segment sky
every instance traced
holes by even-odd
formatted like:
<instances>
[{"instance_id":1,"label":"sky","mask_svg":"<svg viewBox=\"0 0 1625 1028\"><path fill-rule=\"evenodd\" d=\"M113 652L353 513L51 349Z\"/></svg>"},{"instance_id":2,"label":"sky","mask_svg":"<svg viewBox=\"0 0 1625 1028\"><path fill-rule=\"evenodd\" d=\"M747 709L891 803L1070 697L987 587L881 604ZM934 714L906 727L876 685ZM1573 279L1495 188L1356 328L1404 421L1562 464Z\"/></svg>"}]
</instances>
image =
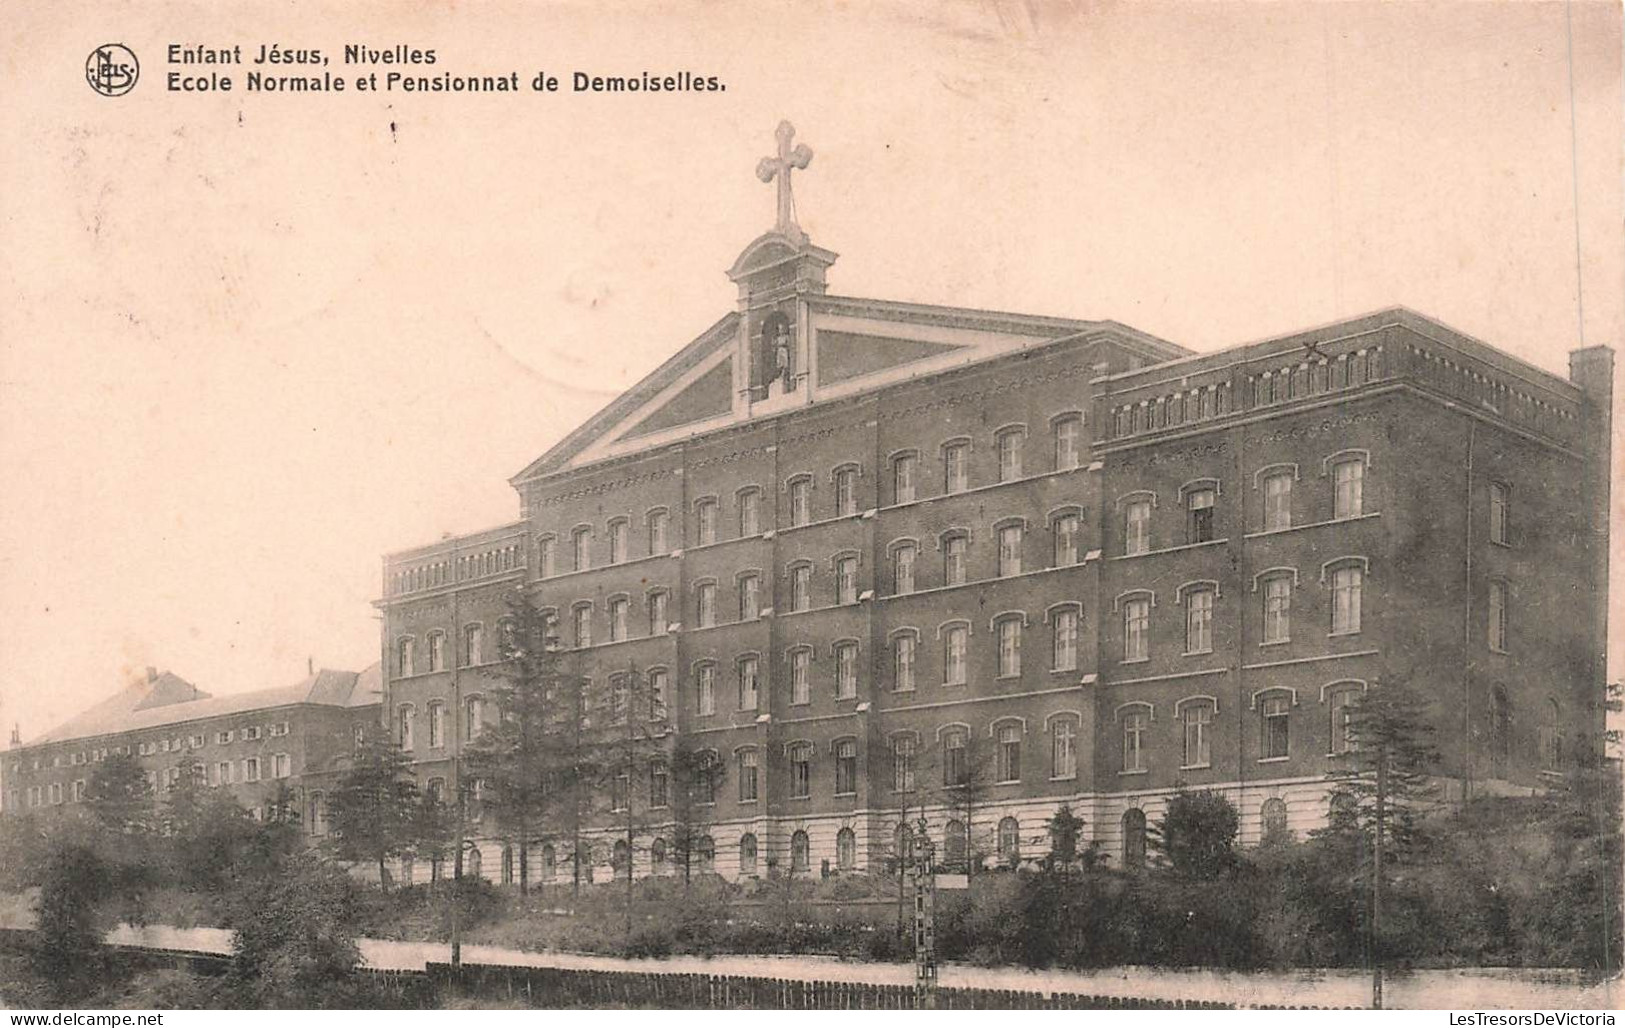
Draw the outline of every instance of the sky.
<instances>
[{"instance_id":1,"label":"sky","mask_svg":"<svg viewBox=\"0 0 1625 1028\"><path fill-rule=\"evenodd\" d=\"M731 309L736 295L723 270L774 219L774 192L753 174L784 117L815 155L795 180L799 220L815 242L842 255L829 274L833 293L1124 322L1202 352L1404 304L1560 375L1572 347L1620 342L1625 315L1622 233L1620 7L1602 3L881 3L415 3L99 4L9 0L0 80L0 596L0 720L35 736L156 665L217 694L294 683L314 664L356 670L378 659L381 555L518 517L508 477ZM567 83L557 94L257 94L237 91L186 95L165 90L167 45L322 48L338 74L345 43L436 49L434 72L556 74ZM710 94L571 94L568 75L636 72L717 74L728 89ZM115 40L139 54L143 78L122 98L99 97L83 80L85 54Z\"/></svg>"}]
</instances>

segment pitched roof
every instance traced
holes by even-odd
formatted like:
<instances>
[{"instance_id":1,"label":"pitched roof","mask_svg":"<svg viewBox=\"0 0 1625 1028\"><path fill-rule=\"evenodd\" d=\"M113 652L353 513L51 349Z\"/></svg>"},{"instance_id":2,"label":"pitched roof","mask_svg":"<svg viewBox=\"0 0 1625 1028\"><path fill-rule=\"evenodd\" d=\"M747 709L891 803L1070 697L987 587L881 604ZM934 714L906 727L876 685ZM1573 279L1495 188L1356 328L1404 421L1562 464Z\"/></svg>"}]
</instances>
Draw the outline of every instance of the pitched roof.
<instances>
[{"instance_id":1,"label":"pitched roof","mask_svg":"<svg viewBox=\"0 0 1625 1028\"><path fill-rule=\"evenodd\" d=\"M196 689L182 679L167 672L152 680L136 683L27 743L31 746L179 724L209 718L301 704L341 707L364 706L381 700L381 668L376 664L361 672L323 669L295 684L213 697ZM150 702L153 698L175 697L183 687L192 690L197 699Z\"/></svg>"}]
</instances>

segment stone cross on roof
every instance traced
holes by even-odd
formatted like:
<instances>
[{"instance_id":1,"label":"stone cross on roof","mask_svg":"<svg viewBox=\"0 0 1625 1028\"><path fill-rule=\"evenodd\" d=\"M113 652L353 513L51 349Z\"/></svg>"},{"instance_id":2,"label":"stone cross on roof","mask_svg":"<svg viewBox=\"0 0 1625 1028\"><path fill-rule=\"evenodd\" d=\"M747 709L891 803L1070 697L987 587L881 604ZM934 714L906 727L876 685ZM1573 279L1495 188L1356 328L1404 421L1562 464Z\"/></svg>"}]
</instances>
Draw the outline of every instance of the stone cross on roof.
<instances>
[{"instance_id":1,"label":"stone cross on roof","mask_svg":"<svg viewBox=\"0 0 1625 1028\"><path fill-rule=\"evenodd\" d=\"M763 157L757 166L757 175L765 184L778 178L776 231L796 239L804 239L805 235L795 221L791 177L792 169L806 169L814 153L805 144L790 146L795 134L794 126L786 120L780 122L775 133L778 144L776 157Z\"/></svg>"}]
</instances>

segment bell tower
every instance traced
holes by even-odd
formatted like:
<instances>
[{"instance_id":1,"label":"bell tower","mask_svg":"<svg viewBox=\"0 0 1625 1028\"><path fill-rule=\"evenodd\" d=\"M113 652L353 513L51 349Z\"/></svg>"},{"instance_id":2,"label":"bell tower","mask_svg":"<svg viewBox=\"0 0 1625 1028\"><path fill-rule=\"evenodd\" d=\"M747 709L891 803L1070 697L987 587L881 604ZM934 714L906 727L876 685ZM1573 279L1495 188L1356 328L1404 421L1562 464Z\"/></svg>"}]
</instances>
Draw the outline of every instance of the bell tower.
<instances>
[{"instance_id":1,"label":"bell tower","mask_svg":"<svg viewBox=\"0 0 1625 1028\"><path fill-rule=\"evenodd\" d=\"M735 384L747 415L762 404L771 407L809 402L812 397L813 367L806 297L825 293L825 272L838 255L813 245L796 220L791 173L807 168L814 154L805 144L793 144L795 128L786 120L776 130L777 155L763 158L756 169L760 180L777 185L777 219L774 227L747 245L727 273L738 287L741 318Z\"/></svg>"}]
</instances>

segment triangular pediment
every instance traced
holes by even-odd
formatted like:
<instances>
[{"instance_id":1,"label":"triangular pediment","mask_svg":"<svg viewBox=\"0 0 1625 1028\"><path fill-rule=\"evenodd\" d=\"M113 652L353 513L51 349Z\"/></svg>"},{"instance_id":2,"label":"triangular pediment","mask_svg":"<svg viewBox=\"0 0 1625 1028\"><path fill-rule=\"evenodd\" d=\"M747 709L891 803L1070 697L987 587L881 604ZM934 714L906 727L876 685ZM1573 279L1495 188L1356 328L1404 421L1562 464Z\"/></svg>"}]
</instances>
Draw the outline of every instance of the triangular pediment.
<instances>
[{"instance_id":1,"label":"triangular pediment","mask_svg":"<svg viewBox=\"0 0 1625 1028\"><path fill-rule=\"evenodd\" d=\"M644 436L726 415L731 411L733 396L733 362L731 357L719 362L679 389L619 436L628 439Z\"/></svg>"},{"instance_id":2,"label":"triangular pediment","mask_svg":"<svg viewBox=\"0 0 1625 1028\"><path fill-rule=\"evenodd\" d=\"M903 365L965 350L964 345L919 339L897 338L881 335L835 330L821 330L817 333L818 383L825 386L873 374Z\"/></svg>"}]
</instances>

